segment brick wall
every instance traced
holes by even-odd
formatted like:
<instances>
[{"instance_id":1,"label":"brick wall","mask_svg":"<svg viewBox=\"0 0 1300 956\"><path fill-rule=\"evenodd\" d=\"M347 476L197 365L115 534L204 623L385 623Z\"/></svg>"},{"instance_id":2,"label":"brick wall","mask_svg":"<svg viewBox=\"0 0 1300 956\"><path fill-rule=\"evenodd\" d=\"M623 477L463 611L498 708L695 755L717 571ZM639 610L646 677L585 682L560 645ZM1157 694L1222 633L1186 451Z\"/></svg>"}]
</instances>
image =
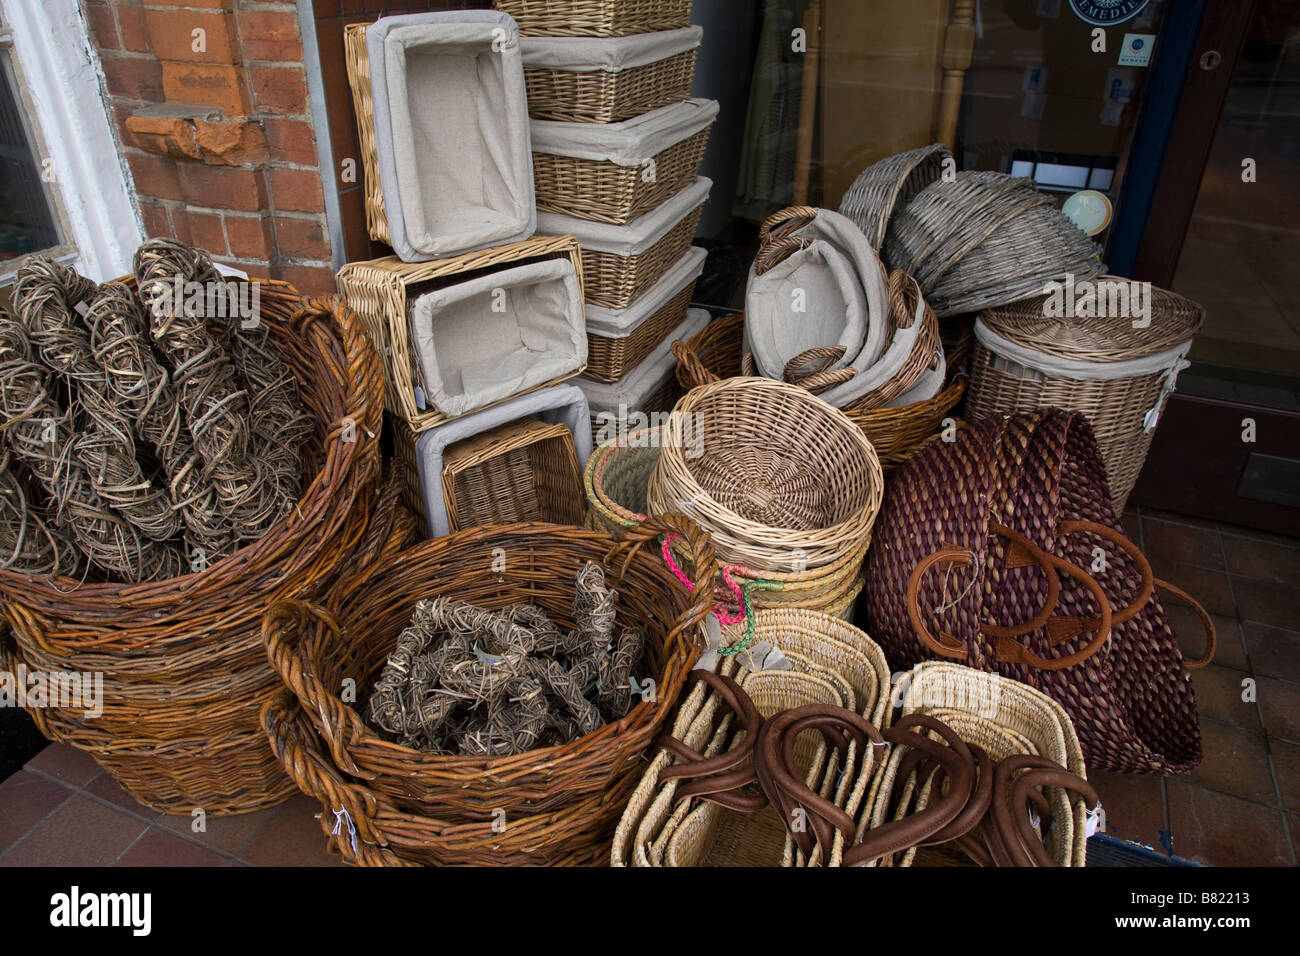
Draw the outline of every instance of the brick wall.
<instances>
[{"instance_id":1,"label":"brick wall","mask_svg":"<svg viewBox=\"0 0 1300 956\"><path fill-rule=\"evenodd\" d=\"M287 279L308 295L332 292L334 281L314 123L310 108L296 5L258 0L83 0L92 40L99 52L119 138L133 177L146 232L151 236L172 236L202 247L256 276Z\"/></svg>"}]
</instances>

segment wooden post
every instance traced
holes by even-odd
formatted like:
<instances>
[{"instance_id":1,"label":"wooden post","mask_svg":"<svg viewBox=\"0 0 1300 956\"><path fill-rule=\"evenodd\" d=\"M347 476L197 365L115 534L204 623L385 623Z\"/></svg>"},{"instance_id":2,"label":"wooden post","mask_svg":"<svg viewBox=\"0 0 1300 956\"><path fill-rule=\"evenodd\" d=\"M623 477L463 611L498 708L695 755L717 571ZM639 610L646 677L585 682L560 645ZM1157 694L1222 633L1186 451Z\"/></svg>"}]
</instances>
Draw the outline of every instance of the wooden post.
<instances>
[{"instance_id":1,"label":"wooden post","mask_svg":"<svg viewBox=\"0 0 1300 956\"><path fill-rule=\"evenodd\" d=\"M976 0L954 0L951 18L946 32L941 63L943 71L936 138L954 152L960 105L965 73L970 66L975 37L974 18Z\"/></svg>"}]
</instances>

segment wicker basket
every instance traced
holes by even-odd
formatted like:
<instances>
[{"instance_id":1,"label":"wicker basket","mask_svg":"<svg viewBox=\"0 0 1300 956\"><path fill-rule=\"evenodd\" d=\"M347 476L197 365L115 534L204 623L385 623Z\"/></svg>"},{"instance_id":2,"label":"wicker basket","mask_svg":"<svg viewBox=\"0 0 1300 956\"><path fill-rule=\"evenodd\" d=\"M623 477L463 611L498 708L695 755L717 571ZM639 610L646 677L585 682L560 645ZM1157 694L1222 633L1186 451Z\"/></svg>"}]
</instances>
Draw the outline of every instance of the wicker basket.
<instances>
[{"instance_id":1,"label":"wicker basket","mask_svg":"<svg viewBox=\"0 0 1300 956\"><path fill-rule=\"evenodd\" d=\"M697 51L704 30L696 26L678 30L639 34L623 38L524 38L521 42L529 109L532 118L570 122L607 123L624 120L689 98L692 87Z\"/></svg>"},{"instance_id":2,"label":"wicker basket","mask_svg":"<svg viewBox=\"0 0 1300 956\"><path fill-rule=\"evenodd\" d=\"M336 300L305 300L284 282L260 282L261 315L275 349L297 379L303 401L316 426L305 457L311 480L293 513L256 542L196 573L144 585L86 584L67 578L47 580L0 570L0 590L13 641L1 649L0 670L18 665L104 676L103 714L90 718L77 709L37 708L30 713L44 735L87 751L139 802L161 812L189 814L196 806L211 814L246 812L275 805L292 793L292 786L260 734L257 711L276 689L260 646L260 617L266 604L289 598L320 600L345 570L365 567L386 543L366 530L373 516L390 515L396 502L396 484L377 512L381 414L379 361L359 319ZM397 530L399 540L412 531L409 523Z\"/></svg>"},{"instance_id":3,"label":"wicker basket","mask_svg":"<svg viewBox=\"0 0 1300 956\"><path fill-rule=\"evenodd\" d=\"M944 144L934 144L887 157L862 171L842 197L839 212L853 221L863 232L874 249L879 253L883 249L889 224L896 210L906 206L923 188L940 179L945 163L953 158Z\"/></svg>"},{"instance_id":4,"label":"wicker basket","mask_svg":"<svg viewBox=\"0 0 1300 956\"><path fill-rule=\"evenodd\" d=\"M695 797L677 797L682 778L664 778L665 771L679 762L666 747L656 754L640 780L616 831L611 858L614 866L793 866L802 859L779 813L770 805L751 813L739 813ZM719 673L736 681L765 720L787 709L811 703L848 708L877 726L888 726L891 676L883 654L864 632L827 615L801 610L760 611L755 618L754 638L778 648L793 667L789 670L753 670L725 656ZM702 682L684 699L671 735L702 756L711 758L734 747L754 730L743 726L739 714L728 715L729 708L717 691ZM866 767L857 764L858 755L829 750L824 741L807 738L796 743L795 756L808 784L818 790L844 777L850 784L861 775L869 777L879 762L872 747ZM737 646L747 631L742 625L723 635L723 647ZM857 807L845 805L852 789L841 782L835 802L851 815Z\"/></svg>"},{"instance_id":5,"label":"wicker basket","mask_svg":"<svg viewBox=\"0 0 1300 956\"><path fill-rule=\"evenodd\" d=\"M1047 757L1077 776L1086 778L1084 759L1072 720L1056 701L1026 684L952 663L931 661L919 664L903 677L901 691L902 713L927 713L955 729L965 742L979 744L994 762L1022 752ZM1048 843L1057 866L1086 866L1088 807L1081 801L1071 801L1060 788L1049 788L1048 795L1053 804L1053 826ZM956 854L945 848L921 848L916 865L954 865Z\"/></svg>"},{"instance_id":6,"label":"wicker basket","mask_svg":"<svg viewBox=\"0 0 1300 956\"><path fill-rule=\"evenodd\" d=\"M1031 181L991 172L961 172L952 183L939 180L924 189L892 217L886 241L885 258L892 268L901 268L916 277L926 298L939 317L991 308L1041 294L1047 281L1090 280L1106 269L1099 259L1101 249L1060 212L1051 196L1038 192Z\"/></svg>"},{"instance_id":7,"label":"wicker basket","mask_svg":"<svg viewBox=\"0 0 1300 956\"><path fill-rule=\"evenodd\" d=\"M350 305L361 317L383 359L386 408L420 432L450 418L435 408L422 409L417 405L416 390L418 375L408 317L409 305L422 293L468 280L502 269L554 259L567 259L573 266L581 286L582 272L578 243L571 237L534 238L491 250L431 262L414 264L390 257L344 265L337 277L338 286ZM582 371L583 363L577 363L571 372L534 386L529 391L554 385Z\"/></svg>"},{"instance_id":8,"label":"wicker basket","mask_svg":"<svg viewBox=\"0 0 1300 956\"><path fill-rule=\"evenodd\" d=\"M681 28L689 25L692 5L691 0L496 0L495 8L513 16L523 36L620 36Z\"/></svg>"},{"instance_id":9,"label":"wicker basket","mask_svg":"<svg viewBox=\"0 0 1300 956\"><path fill-rule=\"evenodd\" d=\"M1052 407L1081 412L1087 416L1105 463L1115 510L1121 513L1142 468L1159 419L1180 371L1188 365L1185 357L1205 315L1202 307L1173 293L1109 275L1095 281L1096 290L1115 289L1117 302L1131 304L1133 291L1142 296L1151 312L1136 329L1130 316L1072 318L1046 315L1049 298L1043 297L988 311L978 319L967 408L971 420ZM1075 290L1068 287L1061 292L1069 299Z\"/></svg>"},{"instance_id":10,"label":"wicker basket","mask_svg":"<svg viewBox=\"0 0 1300 956\"><path fill-rule=\"evenodd\" d=\"M931 399L903 406L860 410L849 407L842 410L863 432L875 448L885 473L889 474L923 445L957 420L951 416L967 388L964 366L967 346L964 342L947 351L948 380L941 392ZM742 370L743 315L735 314L715 319L704 331L684 342L673 343L673 353L678 358L677 379L687 389L748 373Z\"/></svg>"},{"instance_id":11,"label":"wicker basket","mask_svg":"<svg viewBox=\"0 0 1300 956\"><path fill-rule=\"evenodd\" d=\"M539 235L574 235L582 246L585 302L610 310L625 309L653 286L690 248L712 185L712 180L701 177L665 203L624 226L615 226L552 213L538 214Z\"/></svg>"},{"instance_id":12,"label":"wicker basket","mask_svg":"<svg viewBox=\"0 0 1300 956\"><path fill-rule=\"evenodd\" d=\"M768 572L804 571L834 566L867 547L883 491L883 477L875 451L860 430L840 412L796 386L760 378L734 378L689 391L674 409L647 495L651 513L683 512L695 518L711 533L719 559ZM700 455L686 456L686 428L698 437Z\"/></svg>"},{"instance_id":13,"label":"wicker basket","mask_svg":"<svg viewBox=\"0 0 1300 956\"><path fill-rule=\"evenodd\" d=\"M404 261L422 261L510 243L530 237L536 229L534 187L528 152L527 94L518 38L508 17L488 11L452 11L386 17L377 23L353 23L344 27L345 62L356 115L367 224L371 239L388 244ZM417 28L425 30L418 55L400 57L401 69L418 70L438 63L445 67L434 90L401 84L402 97L414 93L420 102L395 119L391 114L403 107L390 102L390 86L374 84L367 30L377 29L385 35L370 38L382 50L392 30ZM445 24L455 36L440 54L436 48ZM476 142L484 127L490 127L489 143ZM458 96L475 104L470 110L460 105ZM485 172L475 184L464 177L478 175L481 167ZM463 68L472 59L478 69ZM449 207L449 196L462 205ZM468 29L473 28L473 40L465 38ZM437 102L443 94L451 103Z\"/></svg>"},{"instance_id":14,"label":"wicker basket","mask_svg":"<svg viewBox=\"0 0 1300 956\"><path fill-rule=\"evenodd\" d=\"M532 128L534 170L538 210L621 225L662 204L695 181L717 111L716 102L692 99L617 124L599 125L534 121ZM590 135L592 131L603 131L599 138Z\"/></svg>"},{"instance_id":15,"label":"wicker basket","mask_svg":"<svg viewBox=\"0 0 1300 956\"><path fill-rule=\"evenodd\" d=\"M697 628L709 610L703 597L689 598L652 548L639 547L665 531L684 535L707 565L713 560L708 540L692 522L674 517L631 533L619 548L610 536L560 525L520 524L473 530L422 543L342 583L327 607L288 601L269 608L263 623L267 655L296 700L269 708L267 729L277 753L299 786L333 810L345 810L358 830L357 850L343 831L330 844L350 860L389 853L408 862L492 863L589 861L603 853L645 749L668 718L696 652ZM584 563L604 560L615 573L620 626L641 626L648 634L646 667L655 679L655 699L637 702L625 717L573 742L506 757L445 756L418 752L384 739L362 721L357 708L341 700L337 690L350 675L357 683L361 703L418 600L441 593L490 609L524 601L539 606L560 626L572 625L573 578ZM316 760L298 760L292 745L308 738ZM276 729L293 719L293 708L306 723L293 733ZM328 775L352 782L346 794L335 792ZM547 822L563 824L558 832L542 832ZM504 814L504 833L492 826Z\"/></svg>"},{"instance_id":16,"label":"wicker basket","mask_svg":"<svg viewBox=\"0 0 1300 956\"><path fill-rule=\"evenodd\" d=\"M588 348L587 376L603 382L616 382L656 350L685 319L707 256L703 248L691 247L645 294L626 309L615 312L592 306L586 309Z\"/></svg>"}]
</instances>

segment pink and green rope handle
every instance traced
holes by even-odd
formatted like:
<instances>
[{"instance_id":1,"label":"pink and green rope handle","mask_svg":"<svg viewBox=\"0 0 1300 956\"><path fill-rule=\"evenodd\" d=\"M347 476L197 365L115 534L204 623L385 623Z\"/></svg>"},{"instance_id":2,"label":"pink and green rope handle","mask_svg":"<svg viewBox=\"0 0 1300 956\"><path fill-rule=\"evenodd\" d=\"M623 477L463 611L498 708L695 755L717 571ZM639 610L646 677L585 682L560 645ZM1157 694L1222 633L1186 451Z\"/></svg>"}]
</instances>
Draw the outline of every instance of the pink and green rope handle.
<instances>
[{"instance_id":1,"label":"pink and green rope handle","mask_svg":"<svg viewBox=\"0 0 1300 956\"><path fill-rule=\"evenodd\" d=\"M755 635L755 617L750 594L755 590L780 589L779 582L760 579L750 580L742 587L737 584L732 575L748 570L741 565L731 564L721 567L721 574L724 584L716 589L721 592L729 590L740 612L734 615L729 615L721 601L715 606L713 612L723 627L729 627L743 620L747 621L746 634L742 640L731 646L718 648L718 654L725 656L735 655L748 648L753 642ZM662 544L662 555L669 568L688 591L693 590L693 584L677 563L672 554L673 544L679 536L674 533L666 536Z\"/></svg>"}]
</instances>

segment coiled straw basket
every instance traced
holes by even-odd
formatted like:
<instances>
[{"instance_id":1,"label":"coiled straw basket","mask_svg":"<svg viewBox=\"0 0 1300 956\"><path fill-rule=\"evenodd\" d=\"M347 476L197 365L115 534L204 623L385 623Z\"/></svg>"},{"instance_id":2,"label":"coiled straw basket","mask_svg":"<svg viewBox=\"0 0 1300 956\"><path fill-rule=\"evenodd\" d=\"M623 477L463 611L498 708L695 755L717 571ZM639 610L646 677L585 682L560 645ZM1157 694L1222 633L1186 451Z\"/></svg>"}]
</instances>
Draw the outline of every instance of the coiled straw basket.
<instances>
[{"instance_id":1,"label":"coiled straw basket","mask_svg":"<svg viewBox=\"0 0 1300 956\"><path fill-rule=\"evenodd\" d=\"M259 540L198 572L146 584L86 583L64 577L49 580L0 570L0 595L12 638L0 644L0 669L53 670L103 678L103 713L92 718L81 709L50 707L29 710L43 735L87 751L139 802L161 812L189 814L196 807L210 814L246 812L278 804L295 789L266 743L259 721L260 706L277 691L276 675L266 665L260 638L260 619L266 605L288 598L319 600L343 572L373 560L382 544L367 536L367 525L377 506L383 386L379 360L357 316L336 299L305 299L284 282L260 281L261 318L274 348L298 381L301 398L315 425L303 461L309 482L295 510Z\"/></svg>"}]
</instances>

